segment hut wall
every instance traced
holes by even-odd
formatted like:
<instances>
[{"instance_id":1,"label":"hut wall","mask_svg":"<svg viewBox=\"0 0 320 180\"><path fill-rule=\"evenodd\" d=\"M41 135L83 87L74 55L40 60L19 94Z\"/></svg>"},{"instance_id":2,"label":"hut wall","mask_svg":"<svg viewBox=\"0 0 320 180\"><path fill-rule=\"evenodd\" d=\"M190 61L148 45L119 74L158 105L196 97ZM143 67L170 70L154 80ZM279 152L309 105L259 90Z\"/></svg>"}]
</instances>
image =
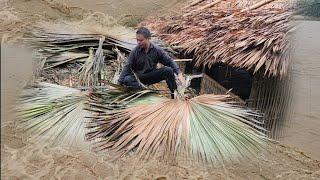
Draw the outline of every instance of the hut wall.
<instances>
[{"instance_id":1,"label":"hut wall","mask_svg":"<svg viewBox=\"0 0 320 180\"><path fill-rule=\"evenodd\" d=\"M253 79L252 86L249 98L244 101L238 96L232 93L229 93L241 104L246 105L252 109L256 110L264 115L261 120L264 122L264 127L267 131L267 135L271 138L278 139L283 133L283 127L287 125L287 120L290 120L290 112L288 112L291 99L292 95L292 91L290 83L290 76L283 77L281 80L279 77L272 77L268 78L263 75L263 72L258 72ZM204 72L201 82L200 89L200 94L214 93L215 94L225 94L228 90Z\"/></svg>"},{"instance_id":2,"label":"hut wall","mask_svg":"<svg viewBox=\"0 0 320 180\"><path fill-rule=\"evenodd\" d=\"M252 89L250 95L250 97L247 101L247 105L251 108L257 110L263 114L264 127L268 132L268 136L275 139L279 138L283 133L283 128L286 124L286 120L291 119L288 117L291 113L288 113L288 106L292 103L290 103L292 92L290 84L290 77L288 76L281 79L278 77L269 77L271 78L264 77L263 72L259 72L254 76L254 80L252 85Z\"/></svg>"}]
</instances>

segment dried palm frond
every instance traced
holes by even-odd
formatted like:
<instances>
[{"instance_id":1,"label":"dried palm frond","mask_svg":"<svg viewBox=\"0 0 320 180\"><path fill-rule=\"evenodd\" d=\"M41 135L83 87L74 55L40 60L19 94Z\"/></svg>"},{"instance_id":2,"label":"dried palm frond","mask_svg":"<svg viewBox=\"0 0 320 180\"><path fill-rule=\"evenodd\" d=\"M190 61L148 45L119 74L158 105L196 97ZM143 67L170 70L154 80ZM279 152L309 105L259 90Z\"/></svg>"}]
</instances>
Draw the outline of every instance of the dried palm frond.
<instances>
[{"instance_id":1,"label":"dried palm frond","mask_svg":"<svg viewBox=\"0 0 320 180\"><path fill-rule=\"evenodd\" d=\"M41 83L28 87L23 90L19 106L18 107L18 113L20 117L18 126L28 133L31 139L40 140L45 140L53 144L60 144L84 147L89 147L89 143L85 141L84 136L86 132L85 125L85 117L91 116L91 112L84 110L84 104L88 98L81 91L72 88L46 83Z\"/></svg>"},{"instance_id":2,"label":"dried palm frond","mask_svg":"<svg viewBox=\"0 0 320 180\"><path fill-rule=\"evenodd\" d=\"M113 70L112 74L113 75L108 77L113 77L111 81L111 83L117 84L115 83L117 83L121 73L124 66L124 64L127 60L127 59L124 53L120 53L122 52L117 48L114 48L114 50L117 54L117 59L111 62L113 63L109 65L109 67L113 67L108 70Z\"/></svg>"},{"instance_id":3,"label":"dried palm frond","mask_svg":"<svg viewBox=\"0 0 320 180\"><path fill-rule=\"evenodd\" d=\"M89 52L89 56L87 60L80 69L80 84L84 86L97 86L101 78L101 74L104 69L105 63L104 65L105 57L103 53L102 46L102 45L105 39L106 38L100 38L99 45L98 49L96 51L94 56L93 53L93 49L90 49Z\"/></svg>"},{"instance_id":4,"label":"dried palm frond","mask_svg":"<svg viewBox=\"0 0 320 180\"><path fill-rule=\"evenodd\" d=\"M97 50L93 56L93 49L89 49L89 56L87 60L84 65L80 68L80 84L83 86L97 86L99 82L106 82L105 81L116 84L123 68L123 64L125 63L127 58L126 58L125 54L121 52L116 46L113 50L116 54L116 59L114 60L106 60L104 55L103 57L103 52L102 47L103 39L100 39L100 44Z\"/></svg>"},{"instance_id":5,"label":"dried palm frond","mask_svg":"<svg viewBox=\"0 0 320 180\"><path fill-rule=\"evenodd\" d=\"M44 65L46 62L46 67L43 69L47 69L59 66L60 65L68 63L73 63L75 62L84 63L87 58L88 58L88 54L87 53L83 53L67 52L62 52L62 53L48 57L47 58L42 64Z\"/></svg>"},{"instance_id":6,"label":"dried palm frond","mask_svg":"<svg viewBox=\"0 0 320 180\"><path fill-rule=\"evenodd\" d=\"M108 57L114 57L114 52L111 50L115 47L118 47L122 52L128 53L137 45L132 40L122 39L122 36L112 31L116 35L110 34L99 34L82 29L79 27L80 30L75 32L70 30L62 33L60 29L56 28L37 26L29 28L24 38L25 41L38 51L39 56L44 62L44 68L50 68L55 67L72 61L76 55L82 57L85 53L88 57L89 48L99 48L99 40L102 36L106 38L102 45L105 53ZM69 25L66 24L62 27L68 29ZM133 39L135 33L131 33L132 39ZM51 61L55 62L53 65Z\"/></svg>"},{"instance_id":7,"label":"dried palm frond","mask_svg":"<svg viewBox=\"0 0 320 180\"><path fill-rule=\"evenodd\" d=\"M74 27L67 24L54 24L51 26L44 26L38 25L31 28L29 30L25 37L26 42L36 49L40 61L36 75L45 80L62 85L72 84L73 85L97 85L99 80L106 80L115 83L122 69L123 64L128 54L136 45L134 38L135 34L131 29L123 28L109 27L107 33L102 33L100 34L95 31L90 30L86 27L78 26ZM80 79L78 73L74 74L73 71L69 73L69 77L61 79L62 75L57 75L60 71L63 72L67 68L80 69L81 73ZM166 47L162 41L156 38L156 44ZM106 39L102 42L97 41L102 38L102 37ZM170 52L174 53L173 49L167 48ZM102 53L106 57L102 59ZM81 82L77 82L79 78ZM64 83L69 81L71 83ZM96 54L90 54L90 52Z\"/></svg>"},{"instance_id":8,"label":"dried palm frond","mask_svg":"<svg viewBox=\"0 0 320 180\"><path fill-rule=\"evenodd\" d=\"M142 159L147 159L159 155L163 158L174 159L180 157L193 158L203 162L209 162L216 164L230 162L234 162L244 158L249 158L265 148L268 140L260 131L264 131L259 121L255 120L257 114L249 110L237 106L229 102L229 96L219 95L203 95L187 100L174 100L153 96L152 95L136 101L136 104L124 109L116 111L111 111L103 106L100 106L100 114L91 118L92 119L88 125L91 130L87 135L88 140L100 141L95 145L98 150L108 150L112 152L117 156L126 155L131 152ZM95 104L102 103L100 101Z\"/></svg>"},{"instance_id":9,"label":"dried palm frond","mask_svg":"<svg viewBox=\"0 0 320 180\"><path fill-rule=\"evenodd\" d=\"M164 158L191 157L203 162L222 163L234 161L244 158L249 158L257 153L265 147L267 140L260 131L264 131L259 121L255 120L256 114L249 110L241 108L234 104L229 102L229 96L205 95L186 100L171 100L155 94L153 90L127 91L121 87L110 84L109 88L96 89L89 98L78 90L46 83L42 83L24 90L19 111L21 118L19 126L28 132L32 138L43 138L55 144L82 145L87 145L83 140L85 132L88 139L98 141L98 149L109 149L117 155L122 155L132 151L142 159L146 159L160 153ZM84 127L85 122L90 131L86 131ZM90 121L85 119L90 117Z\"/></svg>"},{"instance_id":10,"label":"dried palm frond","mask_svg":"<svg viewBox=\"0 0 320 180\"><path fill-rule=\"evenodd\" d=\"M66 24L51 24L46 26L42 25L36 25L29 28L24 38L25 41L33 47L37 49L45 61L50 61L48 60L57 58L54 56L59 56L63 53L83 53L88 54L90 47L98 48L99 42L99 38L102 36L106 38L103 44L104 53L111 57L111 59L115 57L115 53L111 50L116 47L120 50L119 51L126 54L130 52L137 44L135 40L135 32L129 28L121 27L107 27L108 31L104 32L97 33L96 31L90 30L86 27L78 26L74 27L74 25ZM154 41L153 42L166 50L171 53L177 53L173 50L157 37L153 37ZM61 62L70 58L65 59L61 59ZM44 65L47 67L47 64ZM64 63L58 64L60 65Z\"/></svg>"},{"instance_id":11,"label":"dried palm frond","mask_svg":"<svg viewBox=\"0 0 320 180\"><path fill-rule=\"evenodd\" d=\"M83 28L81 32L68 31L62 32L56 29L52 29L49 27L36 26L29 29L24 39L29 42L35 47L39 47L39 45L45 45L47 49L43 49L52 52L57 52L65 50L71 50L88 47L98 47L99 37L105 36L106 40L103 45L112 47L113 46L119 46L123 50L129 51L135 47L136 43L129 39L122 39L120 34L113 32L115 34L101 34L93 32L87 31ZM134 37L134 33L129 34L133 40ZM62 28L68 28L69 25L65 24ZM56 49L57 46L65 48L66 49ZM81 27L78 28L81 29ZM112 29L112 27L109 28Z\"/></svg>"},{"instance_id":12,"label":"dried palm frond","mask_svg":"<svg viewBox=\"0 0 320 180\"><path fill-rule=\"evenodd\" d=\"M243 68L256 72L261 68L265 70L265 75L272 76L284 76L287 72L289 60L287 50L289 46L288 37L292 27L290 22L293 12L287 9L271 8L266 8L254 9L260 7L262 3L255 4L249 9L242 10L235 6L230 6L230 8L216 8L212 7L203 9L200 7L205 7L209 4L214 2L207 0L193 6L173 15L167 16L165 15L160 18L150 17L141 24L149 27L153 30L169 44L175 46L181 46L186 54L194 57L195 62L197 66L211 66L215 63L219 62L223 62L232 66Z\"/></svg>"}]
</instances>

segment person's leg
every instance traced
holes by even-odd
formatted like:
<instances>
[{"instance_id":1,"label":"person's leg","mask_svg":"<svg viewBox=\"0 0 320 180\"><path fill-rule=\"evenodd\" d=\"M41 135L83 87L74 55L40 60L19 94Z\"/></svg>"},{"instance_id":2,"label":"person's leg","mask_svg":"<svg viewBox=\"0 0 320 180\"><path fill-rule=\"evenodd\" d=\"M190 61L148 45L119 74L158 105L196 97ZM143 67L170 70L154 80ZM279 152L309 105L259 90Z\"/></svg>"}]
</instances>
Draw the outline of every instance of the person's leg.
<instances>
[{"instance_id":1,"label":"person's leg","mask_svg":"<svg viewBox=\"0 0 320 180\"><path fill-rule=\"evenodd\" d=\"M123 80L124 85L125 85L131 88L138 89L142 89L141 85L138 83L134 75L129 75L124 77L124 82Z\"/></svg>"},{"instance_id":2,"label":"person's leg","mask_svg":"<svg viewBox=\"0 0 320 180\"><path fill-rule=\"evenodd\" d=\"M167 85L171 92L171 98L174 98L174 90L178 89L177 88L177 85L175 79L174 73L172 68L168 67L163 67L163 68L152 70L154 71L140 75L139 76L140 81L145 84L149 85L157 83L163 80L166 80Z\"/></svg>"}]
</instances>

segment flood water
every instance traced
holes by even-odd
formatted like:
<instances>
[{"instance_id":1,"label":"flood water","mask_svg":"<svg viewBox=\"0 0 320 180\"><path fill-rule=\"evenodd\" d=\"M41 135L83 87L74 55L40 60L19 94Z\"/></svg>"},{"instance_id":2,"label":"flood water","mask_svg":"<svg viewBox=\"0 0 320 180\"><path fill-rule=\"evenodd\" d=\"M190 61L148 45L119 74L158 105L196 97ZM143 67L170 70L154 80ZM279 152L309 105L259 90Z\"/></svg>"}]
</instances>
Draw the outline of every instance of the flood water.
<instances>
[{"instance_id":1,"label":"flood water","mask_svg":"<svg viewBox=\"0 0 320 180\"><path fill-rule=\"evenodd\" d=\"M291 87L293 91L292 98L292 103L290 109L291 114L289 122L285 130L284 136L279 141L291 146L296 147L304 152L308 155L317 159L320 159L320 32L320 21L297 21L298 25L293 37L292 42L293 49L291 58L292 60L292 71L288 74L292 77L291 82Z\"/></svg>"}]
</instances>

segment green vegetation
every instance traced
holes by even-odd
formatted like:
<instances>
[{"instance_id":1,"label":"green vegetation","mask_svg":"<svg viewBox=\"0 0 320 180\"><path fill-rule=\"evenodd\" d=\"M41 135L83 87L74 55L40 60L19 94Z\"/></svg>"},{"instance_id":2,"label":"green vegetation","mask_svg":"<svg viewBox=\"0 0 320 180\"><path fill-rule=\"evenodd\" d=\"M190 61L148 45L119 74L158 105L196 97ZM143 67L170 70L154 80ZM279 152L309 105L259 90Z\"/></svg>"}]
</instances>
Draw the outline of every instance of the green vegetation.
<instances>
[{"instance_id":1,"label":"green vegetation","mask_svg":"<svg viewBox=\"0 0 320 180\"><path fill-rule=\"evenodd\" d=\"M297 6L300 14L303 15L313 17L320 17L320 0L299 0Z\"/></svg>"}]
</instances>

